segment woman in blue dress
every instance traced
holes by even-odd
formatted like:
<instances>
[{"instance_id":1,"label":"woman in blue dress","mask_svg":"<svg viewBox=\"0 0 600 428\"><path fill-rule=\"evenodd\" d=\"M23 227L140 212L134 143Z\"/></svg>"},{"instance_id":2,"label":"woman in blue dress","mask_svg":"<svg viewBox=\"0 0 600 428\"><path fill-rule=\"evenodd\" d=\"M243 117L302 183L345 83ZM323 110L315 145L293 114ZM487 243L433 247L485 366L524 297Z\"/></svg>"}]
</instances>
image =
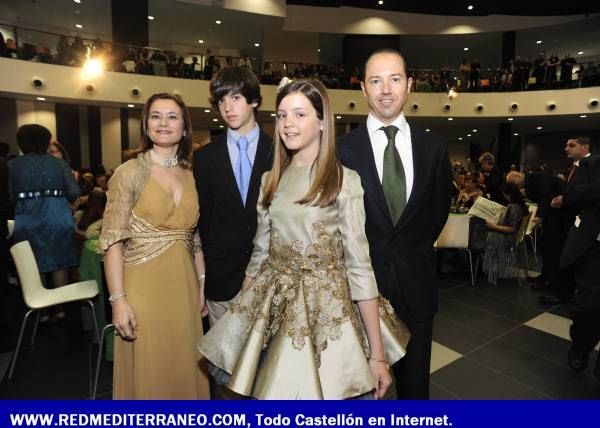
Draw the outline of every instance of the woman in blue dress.
<instances>
[{"instance_id":1,"label":"woman in blue dress","mask_svg":"<svg viewBox=\"0 0 600 428\"><path fill-rule=\"evenodd\" d=\"M14 242L29 241L34 253L40 273L51 273L54 288L67 284L67 268L79 265L74 238L74 226L69 202L75 201L79 195L80 191L69 166L64 160L57 159L47 153L51 138L51 132L43 126L32 124L21 126L17 133L17 140L20 148L24 155L11 160L8 165L11 197L16 201L15 216ZM64 317L64 313L58 312L57 317Z\"/></svg>"}]
</instances>

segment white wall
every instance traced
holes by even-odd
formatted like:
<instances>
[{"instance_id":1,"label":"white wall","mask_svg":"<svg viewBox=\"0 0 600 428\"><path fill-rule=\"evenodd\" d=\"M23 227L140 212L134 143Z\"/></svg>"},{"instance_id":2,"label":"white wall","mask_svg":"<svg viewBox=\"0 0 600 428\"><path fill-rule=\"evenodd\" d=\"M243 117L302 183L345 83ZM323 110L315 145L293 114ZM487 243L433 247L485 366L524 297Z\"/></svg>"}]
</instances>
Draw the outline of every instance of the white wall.
<instances>
[{"instance_id":1,"label":"white wall","mask_svg":"<svg viewBox=\"0 0 600 428\"><path fill-rule=\"evenodd\" d=\"M121 136L120 111L118 108L102 107L100 112L101 116L101 139L102 163L106 170L114 169L121 164Z\"/></svg>"},{"instance_id":2,"label":"white wall","mask_svg":"<svg viewBox=\"0 0 600 428\"><path fill-rule=\"evenodd\" d=\"M16 100L17 120L17 126L19 127L26 124L37 124L46 127L51 133L54 139L56 136L56 126L55 105L51 102L28 101L22 100Z\"/></svg>"}]
</instances>

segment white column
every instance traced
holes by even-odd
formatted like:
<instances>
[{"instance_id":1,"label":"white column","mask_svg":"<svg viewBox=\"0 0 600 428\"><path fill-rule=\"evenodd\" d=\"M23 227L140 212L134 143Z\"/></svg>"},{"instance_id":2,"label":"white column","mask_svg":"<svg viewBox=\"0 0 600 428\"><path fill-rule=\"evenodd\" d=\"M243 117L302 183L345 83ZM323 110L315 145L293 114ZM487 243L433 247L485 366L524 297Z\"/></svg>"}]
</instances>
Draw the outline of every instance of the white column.
<instances>
[{"instance_id":1,"label":"white column","mask_svg":"<svg viewBox=\"0 0 600 428\"><path fill-rule=\"evenodd\" d=\"M100 112L101 116L101 138L102 164L108 172L121 164L121 138L120 115L120 108L114 108L102 107Z\"/></svg>"},{"instance_id":2,"label":"white column","mask_svg":"<svg viewBox=\"0 0 600 428\"><path fill-rule=\"evenodd\" d=\"M16 100L17 114L17 126L19 127L25 124L37 124L46 127L51 133L54 139L56 136L56 126L55 103L32 101Z\"/></svg>"}]
</instances>

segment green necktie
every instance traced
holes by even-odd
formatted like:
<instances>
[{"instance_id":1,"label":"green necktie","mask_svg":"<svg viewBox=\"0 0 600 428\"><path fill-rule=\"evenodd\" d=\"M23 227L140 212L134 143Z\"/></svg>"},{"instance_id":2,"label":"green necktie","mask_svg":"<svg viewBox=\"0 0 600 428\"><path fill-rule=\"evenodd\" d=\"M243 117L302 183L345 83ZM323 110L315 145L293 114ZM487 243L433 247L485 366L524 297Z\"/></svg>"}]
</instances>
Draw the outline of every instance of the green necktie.
<instances>
[{"instance_id":1,"label":"green necktie","mask_svg":"<svg viewBox=\"0 0 600 428\"><path fill-rule=\"evenodd\" d=\"M398 222L406 205L406 179L403 164L395 145L395 137L399 129L395 126L392 125L381 128L389 139L384 154L382 186L390 214L394 225Z\"/></svg>"}]
</instances>

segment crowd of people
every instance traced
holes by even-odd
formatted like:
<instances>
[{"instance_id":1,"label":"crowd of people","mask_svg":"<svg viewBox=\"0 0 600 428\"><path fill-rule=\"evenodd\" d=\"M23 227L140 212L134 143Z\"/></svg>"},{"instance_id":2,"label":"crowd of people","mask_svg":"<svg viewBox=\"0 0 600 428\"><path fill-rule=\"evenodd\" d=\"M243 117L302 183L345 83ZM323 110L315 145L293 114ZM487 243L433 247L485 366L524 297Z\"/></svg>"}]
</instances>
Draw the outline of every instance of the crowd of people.
<instances>
[{"instance_id":1,"label":"crowd of people","mask_svg":"<svg viewBox=\"0 0 600 428\"><path fill-rule=\"evenodd\" d=\"M533 172L521 180L516 169L503 176L490 152L480 156L478 171L452 171L445 139L408 123L403 112L412 83L401 53L384 48L369 55L362 78L369 114L365 123L336 140L333 112L325 84L313 78L282 82L276 98L276 130L273 138L260 130L255 118L262 101L259 78L246 66L221 67L210 81L210 101L227 124L227 130L210 143L193 152L190 115L180 96L164 93L152 95L145 103L141 123L142 148L110 175L71 170L65 150L41 125L22 125L16 137L24 155L8 161L9 187L0 196L14 201L14 242L30 240L41 273L52 273L52 287L65 284L65 271L77 265L76 236L99 239L115 331L113 399L279 398L298 399L376 399L386 397L395 376L394 396L403 399L428 399L433 322L439 302L433 245L446 223L451 206L467 206L483 196L508 206L498 222L486 222L484 265L491 283L516 270L512 238L528 212L521 189L540 206L544 234L551 228L547 210L578 209L583 228L599 235L597 159L578 156L578 169L564 177L568 185L557 195L545 187L536 194L529 186ZM577 229L568 233L578 251L563 258L564 269L544 273L549 281L567 273L573 263L582 269L573 275L577 289L569 364L580 372L600 336L598 282L591 273L598 262L600 242L578 242ZM201 317L208 316L210 329L203 331ZM552 264L551 255L544 252L544 264ZM564 150L575 161L571 145Z\"/></svg>"}]
</instances>

